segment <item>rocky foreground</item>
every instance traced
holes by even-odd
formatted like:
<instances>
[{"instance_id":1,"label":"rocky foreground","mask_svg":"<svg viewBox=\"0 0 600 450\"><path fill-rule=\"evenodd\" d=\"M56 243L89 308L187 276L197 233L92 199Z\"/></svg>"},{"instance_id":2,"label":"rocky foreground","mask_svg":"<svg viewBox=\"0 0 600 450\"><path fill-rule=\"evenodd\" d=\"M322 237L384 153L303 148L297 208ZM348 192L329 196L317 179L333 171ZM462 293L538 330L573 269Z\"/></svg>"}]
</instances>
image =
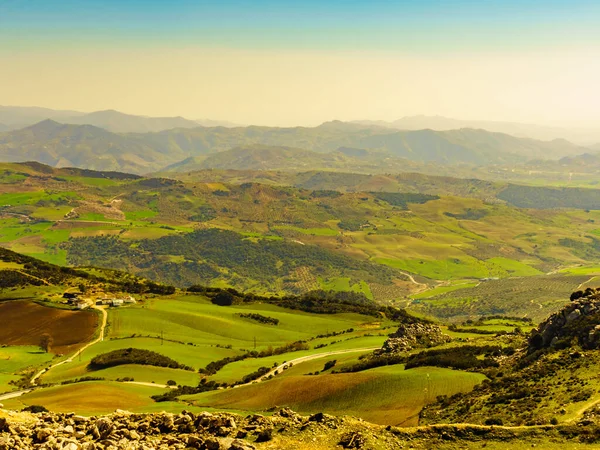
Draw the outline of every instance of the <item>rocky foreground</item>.
<instances>
[{"instance_id":1,"label":"rocky foreground","mask_svg":"<svg viewBox=\"0 0 600 450\"><path fill-rule=\"evenodd\" d=\"M566 430L555 427L517 428L470 425L442 425L412 428L383 427L348 417L339 418L320 413L307 417L301 416L288 409L280 409L271 416L251 415L246 417L225 413L195 413L184 411L179 414L160 413L148 414L136 414L123 411L104 417L85 417L72 414L39 413L35 414L0 410L0 450L26 449L55 450L140 450L185 449L225 450L296 449L318 450L325 449L359 449L388 450L408 448L430 449L507 448L507 444L524 444L544 448L545 442L562 443L561 448L569 448L571 443L579 441L576 448L581 448L581 440L576 439L578 426Z\"/></svg>"}]
</instances>

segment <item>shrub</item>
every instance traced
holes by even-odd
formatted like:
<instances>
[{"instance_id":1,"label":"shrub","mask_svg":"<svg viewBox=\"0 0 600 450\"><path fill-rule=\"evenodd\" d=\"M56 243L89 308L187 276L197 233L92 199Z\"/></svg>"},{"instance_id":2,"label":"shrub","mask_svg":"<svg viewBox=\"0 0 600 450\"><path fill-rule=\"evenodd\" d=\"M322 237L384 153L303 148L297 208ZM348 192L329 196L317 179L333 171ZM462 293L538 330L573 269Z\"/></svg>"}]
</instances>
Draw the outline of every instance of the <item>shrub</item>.
<instances>
[{"instance_id":1,"label":"shrub","mask_svg":"<svg viewBox=\"0 0 600 450\"><path fill-rule=\"evenodd\" d=\"M501 426L503 425L503 421L501 418L497 417L491 417L487 419L484 421L485 425L497 425Z\"/></svg>"},{"instance_id":2,"label":"shrub","mask_svg":"<svg viewBox=\"0 0 600 450\"><path fill-rule=\"evenodd\" d=\"M35 413L35 414L39 413L48 412L48 409L43 406L39 405L31 405L26 407L21 411L26 412Z\"/></svg>"},{"instance_id":3,"label":"shrub","mask_svg":"<svg viewBox=\"0 0 600 450\"><path fill-rule=\"evenodd\" d=\"M337 360L332 360L326 362L322 371L326 371L332 368L337 364Z\"/></svg>"},{"instance_id":4,"label":"shrub","mask_svg":"<svg viewBox=\"0 0 600 450\"><path fill-rule=\"evenodd\" d=\"M240 313L239 316L243 318L247 318L251 320L258 321L256 322L267 324L278 325L279 323L279 319L274 318L255 313Z\"/></svg>"},{"instance_id":5,"label":"shrub","mask_svg":"<svg viewBox=\"0 0 600 450\"><path fill-rule=\"evenodd\" d=\"M127 364L135 364L191 370L193 370L187 366L182 365L170 358L155 352L148 350L132 348L120 349L110 352L98 355L91 360L88 367L92 370L98 370L110 367Z\"/></svg>"}]
</instances>

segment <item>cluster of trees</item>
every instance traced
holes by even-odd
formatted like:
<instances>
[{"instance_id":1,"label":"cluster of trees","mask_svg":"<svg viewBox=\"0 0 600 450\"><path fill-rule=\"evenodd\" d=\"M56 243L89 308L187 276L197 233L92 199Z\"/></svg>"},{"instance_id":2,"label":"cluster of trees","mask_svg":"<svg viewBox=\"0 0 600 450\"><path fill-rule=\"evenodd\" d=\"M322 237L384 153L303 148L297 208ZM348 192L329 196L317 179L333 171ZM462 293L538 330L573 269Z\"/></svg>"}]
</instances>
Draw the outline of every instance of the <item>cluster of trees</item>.
<instances>
[{"instance_id":1,"label":"cluster of trees","mask_svg":"<svg viewBox=\"0 0 600 450\"><path fill-rule=\"evenodd\" d=\"M217 213L216 213L215 209L208 205L202 205L196 209L188 218L188 220L196 222L206 222L211 220L217 217Z\"/></svg>"},{"instance_id":2,"label":"cluster of trees","mask_svg":"<svg viewBox=\"0 0 600 450\"><path fill-rule=\"evenodd\" d=\"M503 355L507 355L514 354L514 349L510 347L504 347L487 345L483 346L468 345L464 346L442 349L429 350L410 355L406 359L406 369L424 366L430 366L450 368L465 370L478 370L493 367L498 367L497 358Z\"/></svg>"},{"instance_id":3,"label":"cluster of trees","mask_svg":"<svg viewBox=\"0 0 600 450\"><path fill-rule=\"evenodd\" d=\"M228 387L227 383L218 383L214 381L207 381L206 379L202 379L198 386L180 386L176 389L168 389L166 393L150 396L156 402L175 401L180 395L191 395L215 390L221 387Z\"/></svg>"},{"instance_id":4,"label":"cluster of trees","mask_svg":"<svg viewBox=\"0 0 600 450\"><path fill-rule=\"evenodd\" d=\"M101 236L72 238L62 245L67 251L67 261L74 266L86 266L107 267L133 271L137 274L163 283L180 286L207 283L223 274L217 268L226 268L241 277L269 284L290 275L299 267L310 267L323 276L346 276L367 281L390 282L396 274L393 269L367 261L358 260L316 245L300 245L282 240L259 240L255 242L248 240L243 235L227 230L210 229L134 242L123 242L116 236ZM181 255L185 262L178 263L166 260L169 255Z\"/></svg>"},{"instance_id":5,"label":"cluster of trees","mask_svg":"<svg viewBox=\"0 0 600 450\"><path fill-rule=\"evenodd\" d=\"M369 356L364 358L360 358L358 362L349 366L345 366L340 369L332 372L337 373L350 373L359 372L382 366L402 364L406 362L406 356L399 354L383 354L376 356Z\"/></svg>"},{"instance_id":6,"label":"cluster of trees","mask_svg":"<svg viewBox=\"0 0 600 450\"><path fill-rule=\"evenodd\" d=\"M381 192L371 193L378 199L386 202L391 205L399 207L403 209L408 209L408 203L424 204L429 201L438 200L440 197L436 195L432 195L416 193L403 193Z\"/></svg>"},{"instance_id":7,"label":"cluster of trees","mask_svg":"<svg viewBox=\"0 0 600 450\"><path fill-rule=\"evenodd\" d=\"M28 285L39 286L43 285L44 283L42 280L29 276L25 273L15 270L0 270L0 288L8 288Z\"/></svg>"},{"instance_id":8,"label":"cluster of trees","mask_svg":"<svg viewBox=\"0 0 600 450\"><path fill-rule=\"evenodd\" d=\"M366 220L358 218L345 218L338 223L338 228L348 231L359 231L363 226L367 224Z\"/></svg>"},{"instance_id":9,"label":"cluster of trees","mask_svg":"<svg viewBox=\"0 0 600 450\"><path fill-rule=\"evenodd\" d=\"M199 285L194 285L187 288L188 292L200 293L210 298L213 303L223 306L230 306L236 304L261 303L268 303L285 308L320 314L355 313L376 317L385 317L396 322L407 323L432 323L428 320L412 316L402 309L381 305L369 299L362 293L350 291L333 291L315 290L302 295L294 295L278 297L274 296L267 297L249 293L242 293L233 288L224 289L207 287ZM317 336L322 337L336 336L345 332L352 332L353 328L345 331Z\"/></svg>"},{"instance_id":10,"label":"cluster of trees","mask_svg":"<svg viewBox=\"0 0 600 450\"><path fill-rule=\"evenodd\" d=\"M267 374L270 370L270 368L266 367L263 366L256 370L256 371L249 374L243 377L241 381L241 384L245 384L258 379Z\"/></svg>"},{"instance_id":11,"label":"cluster of trees","mask_svg":"<svg viewBox=\"0 0 600 450\"><path fill-rule=\"evenodd\" d=\"M355 313L377 317L385 317L396 322L409 323L430 323L430 321L412 316L404 310L389 306L380 305L369 299L362 293L350 291L333 291L315 290L302 295L294 295L278 297L274 296L267 297L249 293L242 293L232 288L227 289L206 287L198 285L188 287L187 292L200 293L209 297L213 303L223 306L230 306L235 304L252 303L267 303L276 305L284 308L320 314ZM338 335L333 333L328 336Z\"/></svg>"},{"instance_id":12,"label":"cluster of trees","mask_svg":"<svg viewBox=\"0 0 600 450\"><path fill-rule=\"evenodd\" d=\"M239 316L243 318L245 318L256 321L257 322L270 325L278 325L279 323L279 319L274 318L256 313L240 313Z\"/></svg>"},{"instance_id":13,"label":"cluster of trees","mask_svg":"<svg viewBox=\"0 0 600 450\"><path fill-rule=\"evenodd\" d=\"M484 209L479 209L467 208L461 213L456 213L444 212L444 215L461 220L479 220L486 216L489 213Z\"/></svg>"},{"instance_id":14,"label":"cluster of trees","mask_svg":"<svg viewBox=\"0 0 600 450\"><path fill-rule=\"evenodd\" d=\"M594 210L600 208L600 191L596 189L548 187L516 185L510 185L496 196L509 203L522 208L550 209L555 208L572 208Z\"/></svg>"},{"instance_id":15,"label":"cluster of trees","mask_svg":"<svg viewBox=\"0 0 600 450\"><path fill-rule=\"evenodd\" d=\"M189 370L193 370L191 367L183 365L168 357L153 351L142 349L130 348L116 350L95 356L89 363L90 370L98 370L125 364L130 364L149 365L153 366Z\"/></svg>"}]
</instances>

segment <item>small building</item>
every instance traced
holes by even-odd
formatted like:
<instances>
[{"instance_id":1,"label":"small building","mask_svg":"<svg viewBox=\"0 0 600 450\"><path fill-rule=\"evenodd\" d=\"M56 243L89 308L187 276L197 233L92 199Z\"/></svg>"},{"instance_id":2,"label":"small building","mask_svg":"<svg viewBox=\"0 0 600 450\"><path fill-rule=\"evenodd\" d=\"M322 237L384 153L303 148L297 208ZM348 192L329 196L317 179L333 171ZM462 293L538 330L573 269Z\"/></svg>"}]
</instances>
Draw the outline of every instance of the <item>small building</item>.
<instances>
[{"instance_id":1,"label":"small building","mask_svg":"<svg viewBox=\"0 0 600 450\"><path fill-rule=\"evenodd\" d=\"M124 298L123 301L124 304L135 304L137 303L135 299L132 297L131 296Z\"/></svg>"},{"instance_id":2,"label":"small building","mask_svg":"<svg viewBox=\"0 0 600 450\"><path fill-rule=\"evenodd\" d=\"M123 305L124 302L123 299L112 299L111 301L111 305L114 307L118 307Z\"/></svg>"},{"instance_id":3,"label":"small building","mask_svg":"<svg viewBox=\"0 0 600 450\"><path fill-rule=\"evenodd\" d=\"M66 299L69 304L76 304L78 300L78 295L77 293L73 293L65 292L62 297L62 298Z\"/></svg>"},{"instance_id":4,"label":"small building","mask_svg":"<svg viewBox=\"0 0 600 450\"><path fill-rule=\"evenodd\" d=\"M79 310L83 310L89 307L88 303L82 301L75 303L75 307Z\"/></svg>"}]
</instances>

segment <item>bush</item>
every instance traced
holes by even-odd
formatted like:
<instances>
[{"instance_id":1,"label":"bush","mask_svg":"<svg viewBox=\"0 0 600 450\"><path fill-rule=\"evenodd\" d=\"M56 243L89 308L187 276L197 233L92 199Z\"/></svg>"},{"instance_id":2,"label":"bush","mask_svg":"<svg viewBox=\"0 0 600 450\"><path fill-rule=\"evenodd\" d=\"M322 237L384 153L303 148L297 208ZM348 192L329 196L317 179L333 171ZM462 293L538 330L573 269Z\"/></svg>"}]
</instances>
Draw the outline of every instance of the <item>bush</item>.
<instances>
[{"instance_id":1,"label":"bush","mask_svg":"<svg viewBox=\"0 0 600 450\"><path fill-rule=\"evenodd\" d=\"M337 360L332 360L326 362L322 371L326 371L332 368L337 364Z\"/></svg>"},{"instance_id":2,"label":"bush","mask_svg":"<svg viewBox=\"0 0 600 450\"><path fill-rule=\"evenodd\" d=\"M148 350L132 348L120 349L110 352L98 355L91 360L88 367L92 370L97 370L127 364L135 364L182 369L188 370L192 370L190 367L182 365L170 358L155 352Z\"/></svg>"},{"instance_id":3,"label":"bush","mask_svg":"<svg viewBox=\"0 0 600 450\"><path fill-rule=\"evenodd\" d=\"M167 386L175 386L177 385L176 381L172 380L168 380L166 383Z\"/></svg>"},{"instance_id":4,"label":"bush","mask_svg":"<svg viewBox=\"0 0 600 450\"><path fill-rule=\"evenodd\" d=\"M274 318L255 313L240 313L239 316L243 318L248 318L248 319L256 321L260 323L267 324L278 325L279 323L279 319Z\"/></svg>"},{"instance_id":5,"label":"bush","mask_svg":"<svg viewBox=\"0 0 600 450\"><path fill-rule=\"evenodd\" d=\"M38 414L36 413L41 413L48 412L48 409L43 406L39 405L31 405L22 409L23 412L28 412Z\"/></svg>"},{"instance_id":6,"label":"bush","mask_svg":"<svg viewBox=\"0 0 600 450\"><path fill-rule=\"evenodd\" d=\"M491 417L487 419L484 421L485 425L497 425L501 426L503 425L503 421L501 418L497 417Z\"/></svg>"}]
</instances>

